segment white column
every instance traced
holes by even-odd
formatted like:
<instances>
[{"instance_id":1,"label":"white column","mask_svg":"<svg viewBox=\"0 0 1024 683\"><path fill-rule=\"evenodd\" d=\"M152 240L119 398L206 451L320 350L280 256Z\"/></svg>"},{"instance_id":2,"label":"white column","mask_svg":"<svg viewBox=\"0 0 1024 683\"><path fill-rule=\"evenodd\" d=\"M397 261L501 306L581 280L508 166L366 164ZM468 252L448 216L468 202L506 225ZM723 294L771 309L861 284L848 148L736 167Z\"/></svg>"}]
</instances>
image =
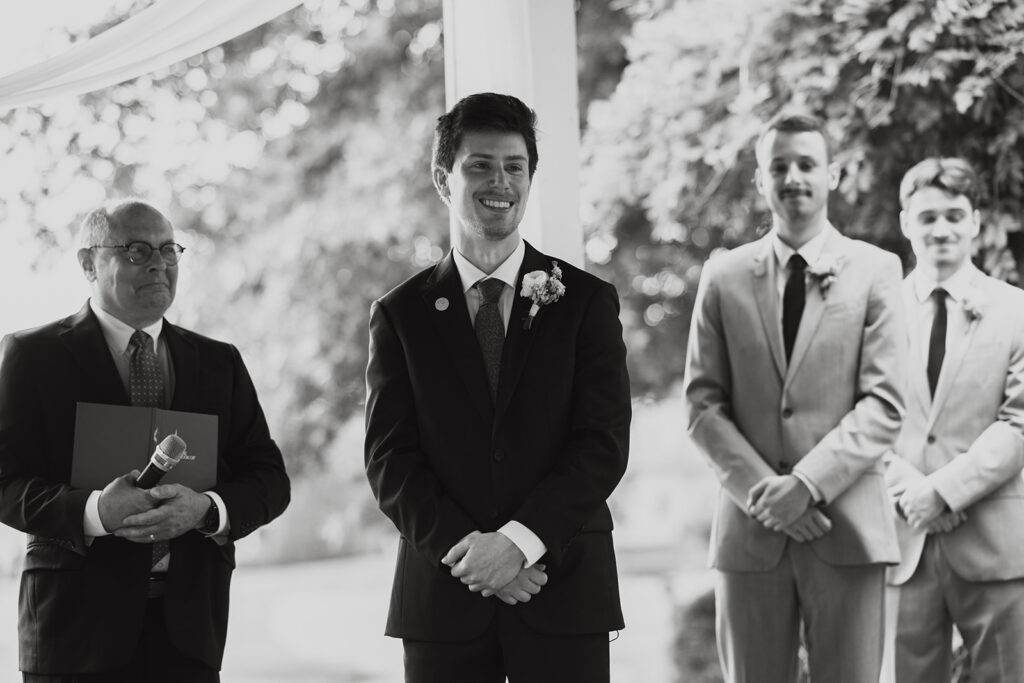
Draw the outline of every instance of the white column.
<instances>
[{"instance_id":1,"label":"white column","mask_svg":"<svg viewBox=\"0 0 1024 683\"><path fill-rule=\"evenodd\" d=\"M449 108L466 95L481 92L498 92L516 96L537 112L538 118L538 147L539 161L521 231L524 237L540 250L581 267L583 263L583 237L579 214L579 140L576 29L573 0L443 0L446 96Z\"/></svg>"}]
</instances>

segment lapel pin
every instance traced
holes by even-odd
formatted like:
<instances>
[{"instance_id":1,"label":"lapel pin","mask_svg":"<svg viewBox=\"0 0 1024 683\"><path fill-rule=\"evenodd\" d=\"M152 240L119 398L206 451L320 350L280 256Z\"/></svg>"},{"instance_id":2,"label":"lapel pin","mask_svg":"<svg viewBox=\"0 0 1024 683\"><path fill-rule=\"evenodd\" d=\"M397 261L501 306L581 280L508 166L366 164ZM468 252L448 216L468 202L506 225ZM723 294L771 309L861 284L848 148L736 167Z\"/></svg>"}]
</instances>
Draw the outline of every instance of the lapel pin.
<instances>
[{"instance_id":1,"label":"lapel pin","mask_svg":"<svg viewBox=\"0 0 1024 683\"><path fill-rule=\"evenodd\" d=\"M449 308L449 300L445 297L440 297L435 300L435 307L437 311L443 312Z\"/></svg>"}]
</instances>

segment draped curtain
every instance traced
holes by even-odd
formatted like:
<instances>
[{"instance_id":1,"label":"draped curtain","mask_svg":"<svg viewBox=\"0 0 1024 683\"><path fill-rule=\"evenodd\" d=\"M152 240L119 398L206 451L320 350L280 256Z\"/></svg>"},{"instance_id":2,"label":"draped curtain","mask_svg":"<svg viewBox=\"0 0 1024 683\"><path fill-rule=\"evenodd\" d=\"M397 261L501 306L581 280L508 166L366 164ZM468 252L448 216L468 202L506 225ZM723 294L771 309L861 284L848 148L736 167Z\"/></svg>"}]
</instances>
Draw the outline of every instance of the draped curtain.
<instances>
[{"instance_id":1,"label":"draped curtain","mask_svg":"<svg viewBox=\"0 0 1024 683\"><path fill-rule=\"evenodd\" d=\"M301 3L301 0L158 0L152 6L88 40L75 44L63 53L0 78L0 112L14 107L37 104L55 97L81 94L120 83L173 64L225 42L266 22Z\"/></svg>"}]
</instances>

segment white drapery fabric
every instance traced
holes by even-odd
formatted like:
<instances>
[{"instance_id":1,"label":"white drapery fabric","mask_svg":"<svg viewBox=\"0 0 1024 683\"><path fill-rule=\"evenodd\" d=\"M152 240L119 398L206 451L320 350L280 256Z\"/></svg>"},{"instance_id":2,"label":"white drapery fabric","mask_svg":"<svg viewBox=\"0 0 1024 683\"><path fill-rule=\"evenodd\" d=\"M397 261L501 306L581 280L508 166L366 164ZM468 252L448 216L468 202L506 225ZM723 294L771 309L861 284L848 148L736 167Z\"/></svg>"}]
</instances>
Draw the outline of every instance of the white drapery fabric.
<instances>
[{"instance_id":1,"label":"white drapery fabric","mask_svg":"<svg viewBox=\"0 0 1024 683\"><path fill-rule=\"evenodd\" d=\"M229 40L262 24L299 4L302 0L158 0L152 6L86 41L74 45L63 53L0 78L0 111L14 107L36 104L55 97L77 95L123 82L186 59Z\"/></svg>"}]
</instances>

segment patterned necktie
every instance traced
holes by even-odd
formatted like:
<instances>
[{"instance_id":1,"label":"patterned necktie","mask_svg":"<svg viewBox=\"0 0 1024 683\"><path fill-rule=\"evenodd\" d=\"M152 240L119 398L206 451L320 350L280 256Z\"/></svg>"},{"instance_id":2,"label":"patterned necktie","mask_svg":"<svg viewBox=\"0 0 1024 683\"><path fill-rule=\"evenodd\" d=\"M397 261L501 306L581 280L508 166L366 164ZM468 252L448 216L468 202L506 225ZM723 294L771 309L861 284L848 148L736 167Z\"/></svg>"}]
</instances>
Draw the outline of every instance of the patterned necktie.
<instances>
[{"instance_id":1,"label":"patterned necktie","mask_svg":"<svg viewBox=\"0 0 1024 683\"><path fill-rule=\"evenodd\" d=\"M935 305L935 311L930 336L927 369L928 381L932 396L934 396L945 353L947 324L947 311L945 301L948 294L942 287L934 289L931 295Z\"/></svg>"},{"instance_id":2,"label":"patterned necktie","mask_svg":"<svg viewBox=\"0 0 1024 683\"><path fill-rule=\"evenodd\" d=\"M496 399L500 370L502 352L505 335L504 325L498 303L504 288L504 282L494 278L479 280L475 285L480 293L481 301L474 323L474 327L483 357L492 399Z\"/></svg>"},{"instance_id":3,"label":"patterned necktie","mask_svg":"<svg viewBox=\"0 0 1024 683\"><path fill-rule=\"evenodd\" d=\"M150 335L141 330L136 330L129 341L131 349L129 368L129 389L130 401L133 406L150 407L162 407L164 396L163 377ZM152 572L166 572L169 566L169 542L159 540L152 545Z\"/></svg>"},{"instance_id":4,"label":"patterned necktie","mask_svg":"<svg viewBox=\"0 0 1024 683\"><path fill-rule=\"evenodd\" d=\"M789 275L784 289L783 300L783 332L786 360L790 361L805 303L805 269L807 264L804 258L798 254L793 254L790 258L788 264Z\"/></svg>"}]
</instances>

